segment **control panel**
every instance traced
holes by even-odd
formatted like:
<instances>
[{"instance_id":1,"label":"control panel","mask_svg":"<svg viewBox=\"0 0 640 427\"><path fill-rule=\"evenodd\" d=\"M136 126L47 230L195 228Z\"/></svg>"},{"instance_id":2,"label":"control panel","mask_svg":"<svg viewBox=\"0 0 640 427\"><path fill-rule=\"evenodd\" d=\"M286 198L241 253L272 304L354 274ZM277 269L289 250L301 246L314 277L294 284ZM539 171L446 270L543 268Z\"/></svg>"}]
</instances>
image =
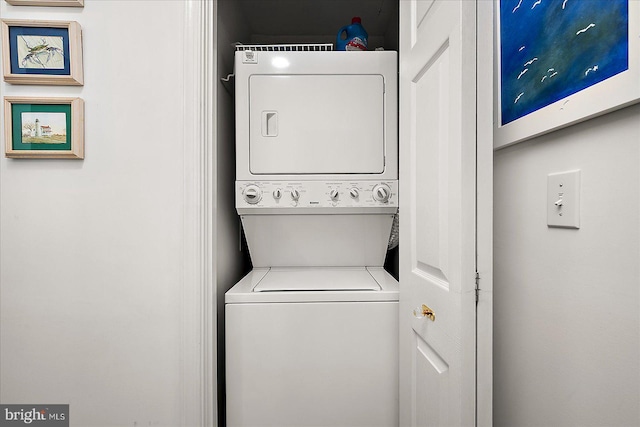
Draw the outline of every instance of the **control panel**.
<instances>
[{"instance_id":1,"label":"control panel","mask_svg":"<svg viewBox=\"0 0 640 427\"><path fill-rule=\"evenodd\" d=\"M324 211L338 209L357 210L373 208L398 208L398 183L396 179L392 181L294 181L236 181L236 207L244 211L258 209L280 210L293 208L299 210L320 210Z\"/></svg>"}]
</instances>

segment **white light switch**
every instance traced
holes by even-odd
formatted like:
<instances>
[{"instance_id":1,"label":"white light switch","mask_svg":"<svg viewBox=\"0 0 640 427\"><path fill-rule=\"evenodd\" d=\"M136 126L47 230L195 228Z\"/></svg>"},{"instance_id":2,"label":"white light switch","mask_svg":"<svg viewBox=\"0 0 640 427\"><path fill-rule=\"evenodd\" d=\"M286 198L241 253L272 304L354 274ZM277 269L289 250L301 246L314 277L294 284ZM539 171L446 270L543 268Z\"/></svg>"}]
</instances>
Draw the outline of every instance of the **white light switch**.
<instances>
[{"instance_id":1,"label":"white light switch","mask_svg":"<svg viewBox=\"0 0 640 427\"><path fill-rule=\"evenodd\" d=\"M580 170L576 170L567 172L548 174L547 208L547 222L549 227L580 228Z\"/></svg>"}]
</instances>

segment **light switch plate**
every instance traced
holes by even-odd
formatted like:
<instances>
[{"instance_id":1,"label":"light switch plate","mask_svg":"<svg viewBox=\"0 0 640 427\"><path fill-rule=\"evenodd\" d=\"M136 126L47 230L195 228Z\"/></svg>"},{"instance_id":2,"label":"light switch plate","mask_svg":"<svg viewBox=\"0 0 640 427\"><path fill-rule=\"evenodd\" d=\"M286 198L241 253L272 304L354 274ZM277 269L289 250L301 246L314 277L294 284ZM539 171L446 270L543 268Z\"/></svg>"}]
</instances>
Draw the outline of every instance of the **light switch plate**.
<instances>
[{"instance_id":1,"label":"light switch plate","mask_svg":"<svg viewBox=\"0 0 640 427\"><path fill-rule=\"evenodd\" d=\"M580 228L580 169L566 172L549 174L548 177L547 202L547 223L549 227L576 228Z\"/></svg>"}]
</instances>

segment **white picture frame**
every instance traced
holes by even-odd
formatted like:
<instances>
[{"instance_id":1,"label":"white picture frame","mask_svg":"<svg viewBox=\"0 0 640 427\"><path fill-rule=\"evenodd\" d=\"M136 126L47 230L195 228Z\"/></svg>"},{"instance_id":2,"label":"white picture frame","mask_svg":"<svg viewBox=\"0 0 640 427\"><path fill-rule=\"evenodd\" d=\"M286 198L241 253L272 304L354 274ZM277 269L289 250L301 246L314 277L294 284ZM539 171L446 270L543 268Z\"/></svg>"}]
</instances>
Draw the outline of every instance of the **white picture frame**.
<instances>
[{"instance_id":1,"label":"white picture frame","mask_svg":"<svg viewBox=\"0 0 640 427\"><path fill-rule=\"evenodd\" d=\"M501 63L501 5L511 7L509 0L496 0L496 38L496 58L494 71L495 81L495 129L494 148L499 149L607 113L637 103L640 99L640 1L628 0L628 68L621 72L509 122L503 124L503 111ZM546 3L535 0L515 0L515 8L520 7L524 9L533 7L536 2L540 5L560 5L568 7L577 0L547 0ZM596 26L592 23L577 31L581 33Z\"/></svg>"}]
</instances>

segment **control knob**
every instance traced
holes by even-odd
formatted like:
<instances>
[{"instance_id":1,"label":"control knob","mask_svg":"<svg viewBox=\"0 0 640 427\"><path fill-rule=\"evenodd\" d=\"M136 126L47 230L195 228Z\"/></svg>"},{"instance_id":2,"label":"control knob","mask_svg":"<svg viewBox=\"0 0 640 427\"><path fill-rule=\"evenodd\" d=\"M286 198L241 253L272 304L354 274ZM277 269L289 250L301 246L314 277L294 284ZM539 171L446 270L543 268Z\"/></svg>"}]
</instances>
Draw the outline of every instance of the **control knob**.
<instances>
[{"instance_id":1,"label":"control knob","mask_svg":"<svg viewBox=\"0 0 640 427\"><path fill-rule=\"evenodd\" d=\"M330 192L330 198L334 201L336 201L338 199L339 195L339 191L336 189L332 189Z\"/></svg>"},{"instance_id":2,"label":"control knob","mask_svg":"<svg viewBox=\"0 0 640 427\"><path fill-rule=\"evenodd\" d=\"M250 204L257 204L261 200L262 194L260 189L257 185L251 184L245 187L243 191L243 196L245 201Z\"/></svg>"},{"instance_id":3,"label":"control knob","mask_svg":"<svg viewBox=\"0 0 640 427\"><path fill-rule=\"evenodd\" d=\"M351 188L349 192L351 198L356 199L359 197L359 192L357 188Z\"/></svg>"},{"instance_id":4,"label":"control knob","mask_svg":"<svg viewBox=\"0 0 640 427\"><path fill-rule=\"evenodd\" d=\"M299 200L300 196L300 194L298 190L296 189L292 189L290 193L291 197L292 200L297 201Z\"/></svg>"},{"instance_id":5,"label":"control knob","mask_svg":"<svg viewBox=\"0 0 640 427\"><path fill-rule=\"evenodd\" d=\"M385 184L377 184L373 189L373 196L374 200L384 203L388 202L391 195L391 190L389 186Z\"/></svg>"},{"instance_id":6,"label":"control knob","mask_svg":"<svg viewBox=\"0 0 640 427\"><path fill-rule=\"evenodd\" d=\"M274 190L272 194L274 199L277 200L279 200L282 196L282 190L278 188L279 189Z\"/></svg>"}]
</instances>

